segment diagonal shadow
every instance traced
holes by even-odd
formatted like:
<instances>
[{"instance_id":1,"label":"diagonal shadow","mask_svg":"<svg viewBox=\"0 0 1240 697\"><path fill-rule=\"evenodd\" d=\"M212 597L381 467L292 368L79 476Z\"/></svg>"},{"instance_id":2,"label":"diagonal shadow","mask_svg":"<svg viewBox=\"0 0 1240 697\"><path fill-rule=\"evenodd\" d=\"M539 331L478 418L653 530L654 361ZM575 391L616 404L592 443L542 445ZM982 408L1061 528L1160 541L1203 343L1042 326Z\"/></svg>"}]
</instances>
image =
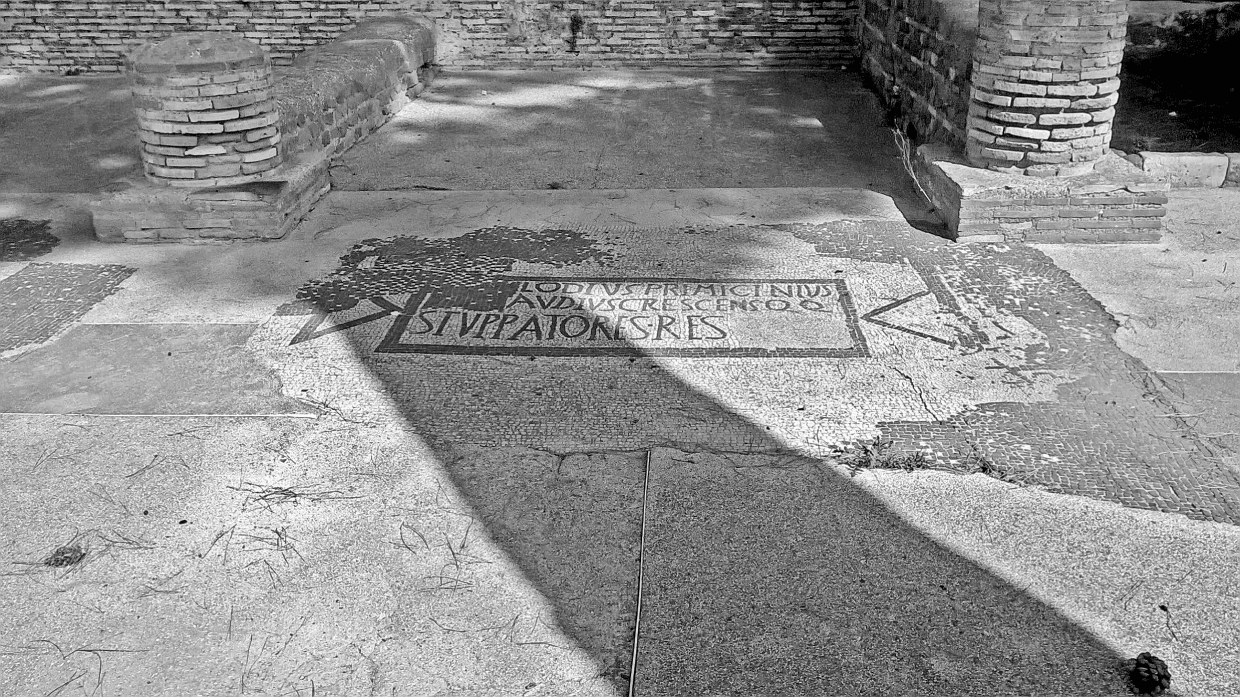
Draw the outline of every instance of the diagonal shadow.
<instances>
[{"instance_id":1,"label":"diagonal shadow","mask_svg":"<svg viewBox=\"0 0 1240 697\"><path fill-rule=\"evenodd\" d=\"M452 481L469 501L492 537L556 609L558 622L603 668L622 695L629 684L647 457L652 458L647 524L644 609L636 684L640 695L765 694L1119 694L1118 657L1092 635L1034 597L922 534L835 470L771 435L771 426L737 412L679 376L674 361L712 360L688 357L650 358L641 337L610 341L611 351L588 356L484 350L530 267L562 280L575 274L632 278L633 271L614 270L624 239L602 243L598 232L489 228L452 238L403 237L362 242L345 256L337 273L306 285L284 314L303 314L303 325L288 338L304 346L332 333L346 337L359 364L400 409L406 423L437 451ZM736 370L768 371L770 391L789 389L774 364L757 357L729 363ZM421 327L428 338L441 329L436 350L391 351L394 345L428 346L408 340ZM473 329L489 315L494 316L486 331ZM714 277L741 272L724 267Z\"/></svg>"}]
</instances>

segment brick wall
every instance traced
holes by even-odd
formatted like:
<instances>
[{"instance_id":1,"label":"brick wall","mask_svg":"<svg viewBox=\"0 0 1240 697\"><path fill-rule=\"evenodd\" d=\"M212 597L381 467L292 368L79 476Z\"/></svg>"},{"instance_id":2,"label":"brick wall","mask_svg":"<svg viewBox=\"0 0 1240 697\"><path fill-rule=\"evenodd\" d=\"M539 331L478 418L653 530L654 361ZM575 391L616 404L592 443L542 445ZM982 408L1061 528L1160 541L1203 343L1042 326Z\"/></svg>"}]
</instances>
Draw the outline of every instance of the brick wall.
<instances>
[{"instance_id":1,"label":"brick wall","mask_svg":"<svg viewBox=\"0 0 1240 697\"><path fill-rule=\"evenodd\" d=\"M887 103L898 124L910 131L915 140L943 142L959 147L964 145L968 105L970 69L977 24L978 0L863 0L861 16L861 41L863 53L863 68Z\"/></svg>"},{"instance_id":2,"label":"brick wall","mask_svg":"<svg viewBox=\"0 0 1240 697\"><path fill-rule=\"evenodd\" d=\"M0 0L0 69L24 71L48 71L117 72L123 69L123 57L138 46L176 32L217 30L235 32L264 46L276 64L286 64L305 48L330 41L362 17L407 9L410 0L73 0Z\"/></svg>"},{"instance_id":3,"label":"brick wall","mask_svg":"<svg viewBox=\"0 0 1240 697\"><path fill-rule=\"evenodd\" d=\"M551 67L587 65L841 65L852 63L856 59L855 34L858 0L647 0L592 0L573 2L533 0L412 0L411 7L435 20L440 30L440 60L445 65L467 67Z\"/></svg>"},{"instance_id":4,"label":"brick wall","mask_svg":"<svg viewBox=\"0 0 1240 697\"><path fill-rule=\"evenodd\" d=\"M1007 241L1042 242L1106 242L1155 241L1160 237L1168 199L1166 192L1144 190L1138 185L1131 185L1134 191L1113 184L1091 190L1084 187L1074 195L1039 196L1017 199L969 199L961 202L958 234L963 237L980 234L1003 234Z\"/></svg>"},{"instance_id":5,"label":"brick wall","mask_svg":"<svg viewBox=\"0 0 1240 697\"><path fill-rule=\"evenodd\" d=\"M0 69L23 71L115 72L122 69L124 55L141 44L181 31L219 30L237 32L267 48L275 65L287 64L305 48L330 41L364 17L393 12L413 12L428 15L440 26L440 62L456 67L497 67L610 65L841 65L856 59L855 32L859 0L652 0L645 2L622 0L535 1L527 0L0 0Z\"/></svg>"},{"instance_id":6,"label":"brick wall","mask_svg":"<svg viewBox=\"0 0 1240 697\"><path fill-rule=\"evenodd\" d=\"M283 151L286 156L318 151L330 158L342 154L359 140L380 127L395 113L409 103L409 97L421 93L429 76L427 67L407 64L405 56L394 43L380 40L345 44L334 43L315 49L307 59L292 67L282 67L275 70L275 93L280 115L280 131L283 137Z\"/></svg>"}]
</instances>

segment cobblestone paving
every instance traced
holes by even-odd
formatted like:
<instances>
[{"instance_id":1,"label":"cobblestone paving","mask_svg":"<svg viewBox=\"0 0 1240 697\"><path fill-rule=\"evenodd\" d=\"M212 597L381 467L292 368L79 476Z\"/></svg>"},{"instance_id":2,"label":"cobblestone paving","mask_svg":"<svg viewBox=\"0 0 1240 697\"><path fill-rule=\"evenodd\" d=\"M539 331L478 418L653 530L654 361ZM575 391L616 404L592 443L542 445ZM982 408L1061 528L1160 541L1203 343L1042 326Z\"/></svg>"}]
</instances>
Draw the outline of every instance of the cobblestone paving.
<instances>
[{"instance_id":1,"label":"cobblestone paving","mask_svg":"<svg viewBox=\"0 0 1240 697\"><path fill-rule=\"evenodd\" d=\"M250 342L280 372L287 388L330 403L397 412L430 443L533 447L559 452L627 450L666 445L687 450L796 451L824 458L846 445L876 438L892 439L899 450L921 450L942 463L982 457L1019 479L1071 493L1235 524L1240 518L1240 483L1174 414L1152 377L1113 344L1114 322L1091 297L1035 249L1021 246L953 245L893 222L844 222L821 225L667 229L482 229L451 240L402 237L360 243L331 276L308 284ZM356 376L338 368L359 358L369 374Z\"/></svg>"},{"instance_id":2,"label":"cobblestone paving","mask_svg":"<svg viewBox=\"0 0 1240 697\"><path fill-rule=\"evenodd\" d=\"M0 262L10 262L27 261L48 253L59 243L59 239L49 232L50 221L36 221L20 219L2 219L0 223Z\"/></svg>"},{"instance_id":3,"label":"cobblestone paving","mask_svg":"<svg viewBox=\"0 0 1240 697\"><path fill-rule=\"evenodd\" d=\"M31 263L15 273L0 280L0 352L45 342L83 316L96 304L118 290L121 283L133 273L134 269L116 265Z\"/></svg>"}]
</instances>

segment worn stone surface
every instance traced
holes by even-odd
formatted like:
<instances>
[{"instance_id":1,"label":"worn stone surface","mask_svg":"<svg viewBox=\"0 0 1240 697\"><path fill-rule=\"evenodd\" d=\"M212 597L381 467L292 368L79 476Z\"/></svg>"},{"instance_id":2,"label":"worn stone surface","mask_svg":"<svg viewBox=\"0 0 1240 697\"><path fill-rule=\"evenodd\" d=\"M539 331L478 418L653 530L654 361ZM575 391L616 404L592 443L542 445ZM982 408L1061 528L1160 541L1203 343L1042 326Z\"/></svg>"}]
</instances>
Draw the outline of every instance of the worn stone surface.
<instances>
[{"instance_id":1,"label":"worn stone surface","mask_svg":"<svg viewBox=\"0 0 1240 697\"><path fill-rule=\"evenodd\" d=\"M986 695L1042 690L1066 694L1121 695L1128 692L1107 665L1107 651L1063 616L942 547L930 545L837 470L795 457L720 455L659 449L652 464L644 623L640 640L638 691L650 695L793 694L912 694L943 691L956 695Z\"/></svg>"},{"instance_id":2,"label":"worn stone surface","mask_svg":"<svg viewBox=\"0 0 1240 697\"><path fill-rule=\"evenodd\" d=\"M390 125L341 158L332 171L333 188L351 190L450 189L457 190L838 187L870 190L890 197L913 218L925 208L905 176L898 149L874 97L854 73L679 71L649 71L558 73L487 71L444 74L434 89L395 117Z\"/></svg>"},{"instance_id":3,"label":"worn stone surface","mask_svg":"<svg viewBox=\"0 0 1240 697\"><path fill-rule=\"evenodd\" d=\"M1221 373L1240 371L1240 347L1233 332L1240 324L1240 309L1235 301L1240 288L1240 232L1235 223L1235 212L1240 206L1240 192L1233 189L1194 189L1173 192L1168 207L1169 227L1159 244L1091 247L1064 245L1042 245L1038 247L1102 303L1118 323L1115 336L1118 345L1154 371Z\"/></svg>"},{"instance_id":4,"label":"worn stone surface","mask_svg":"<svg viewBox=\"0 0 1240 697\"><path fill-rule=\"evenodd\" d=\"M6 513L0 553L15 564L0 577L0 630L11 648L0 657L0 690L7 694L88 693L93 689L148 695L308 692L363 696L377 690L427 697L450 690L479 694L617 695L600 661L576 643L597 647L626 615L622 591L633 583L632 556L617 552L638 542L618 497L634 500L633 471L624 456L563 464L549 453L489 451L456 463L460 470L488 477L501 474L518 487L507 492L484 480L472 493L495 495L477 507L457 489L438 456L397 424L355 423L339 419L154 417L140 419L105 416L37 417L0 415L6 438L0 440L0 490ZM86 551L81 565L57 569L40 564L51 551L72 542ZM62 654L43 639L71 651L78 647L106 649L101 669L93 654ZM583 514L611 506L616 529ZM610 477L611 486L593 486L593 473ZM623 638L599 650L624 651Z\"/></svg>"},{"instance_id":5,"label":"worn stone surface","mask_svg":"<svg viewBox=\"0 0 1240 697\"><path fill-rule=\"evenodd\" d=\"M1172 393L1178 411L1189 415L1188 420L1204 439L1213 440L1230 452L1230 466L1240 472L1240 458L1235 454L1240 452L1240 372L1164 372L1158 375Z\"/></svg>"},{"instance_id":6,"label":"worn stone surface","mask_svg":"<svg viewBox=\"0 0 1240 697\"><path fill-rule=\"evenodd\" d=\"M90 666L50 660L35 638L76 646L106 627L128 653L108 665L107 685L165 694L221 683L271 691L309 688L362 695L373 688L616 695L627 685L645 451L651 450L715 468L703 481L682 478L655 459L647 511L645 626L636 679L655 695L724 690L769 678L790 689L856 685L854 667L892 690L939 683L980 694L1043 681L1047 664L1083 691L1106 694L1118 656L1152 648L1174 657L1183 683L1222 696L1235 681L1214 638L1225 619L1233 540L1218 527L1158 514L1047 494L1015 510L1004 492L958 476L932 491L900 472L882 480L882 503L858 492L822 446L864 423L823 414L841 399L886 438L923 430L900 447L942 451L961 434L933 420L974 400L1008 400L1010 414L961 413L996 430L994 443L970 436L989 458L1033 482L1067 481L1062 488L1148 509L1178 505L1192 516L1218 484L1174 480L1180 462L1125 429L1174 438L1181 430L1149 417L1174 410L1137 395L1136 370L1108 340L1114 324L1042 256L1023 246L959 246L914 232L891 207L848 222L829 210L848 197L803 194L765 208L717 192L721 216L682 201L678 228L582 226L600 214L587 205L560 209L561 192L526 193L521 202L430 192L424 205L409 199L328 210L284 249L242 248L196 274L194 258L211 250L141 249L146 285L169 275L183 294L162 316L204 319L208 304L221 317L267 303L261 331L245 349L283 377L284 391L318 405L319 423L163 418L117 428L108 416L83 416L54 427L12 414L8 485L13 559L37 561L92 521L108 538L89 537L90 564L66 576L38 576L71 601L98 608L84 625L66 620L79 605L39 609L23 591L7 594L8 634L28 649L4 660L14 691L49 691ZM842 275L870 357L731 358L469 355L373 352L397 317L388 313L333 332L340 319L361 319L431 280L422 310L470 310L513 271L562 285L578 274L665 274L659 287L696 266L759 277L777 268L807 280ZM1106 558L1046 552L1065 564L1061 574L1025 560L1062 536L1046 526L1061 519L1134 544ZM50 526L43 479L72 471L95 487L57 500L67 527ZM814 223L708 225L748 209L812 219L816 204L828 207ZM112 297L90 315L120 322L149 316L142 298ZM68 240L48 258L105 257L127 251ZM1144 472L1137 484L1082 466L1114 456ZM1151 558L1194 567L1192 593L1172 584ZM813 348L832 335L771 331L769 340ZM332 247L350 252L336 274L306 271ZM775 329L798 325L772 311L737 310ZM1170 638L1157 608L1173 591L1177 641ZM257 500L265 485L305 492L300 500ZM661 208L640 197L622 204L601 195L654 219ZM476 226L480 214L510 227L501 239ZM342 310L323 319L307 313L329 300ZM552 217L563 216L555 230L516 227ZM211 296L213 273L236 297ZM288 345L305 327L330 332ZM874 421L875 408L899 415L899 422ZM270 280L238 284L236 269ZM976 656L976 643L1010 648ZM352 244L371 229L387 239Z\"/></svg>"},{"instance_id":7,"label":"worn stone surface","mask_svg":"<svg viewBox=\"0 0 1240 697\"><path fill-rule=\"evenodd\" d=\"M20 77L0 77L0 117L5 125L0 138L0 194L60 192L99 192L107 190L114 181L128 177L141 180L141 163L138 150L136 117L127 80L118 76L68 79L57 77L24 76Z\"/></svg>"},{"instance_id":8,"label":"worn stone surface","mask_svg":"<svg viewBox=\"0 0 1240 697\"><path fill-rule=\"evenodd\" d=\"M1210 458L1214 453L1173 417L1142 371L1111 343L1115 322L1046 258L1026 247L964 247L919 235L902 223L844 221L814 225L656 230L483 228L445 239L400 237L364 242L345 257L338 272L307 286L254 340L289 385L326 390L309 366L357 355L431 441L468 439L479 444L576 450L619 449L673 443L741 449L790 447L822 457L848 443L881 437L949 466L980 457L1057 490L1219 521L1237 520L1236 475ZM528 395L520 425L512 426L494 399L494 384ZM575 368L584 359L600 362L588 373ZM347 380L333 389L362 396ZM567 413L587 415L579 421L564 421Z\"/></svg>"},{"instance_id":9,"label":"worn stone surface","mask_svg":"<svg viewBox=\"0 0 1240 697\"><path fill-rule=\"evenodd\" d=\"M1141 152L1144 172L1161 180L1170 182L1174 187L1189 188L1202 187L1213 188L1222 187L1229 170L1229 160L1227 155L1216 153L1179 153Z\"/></svg>"},{"instance_id":10,"label":"worn stone surface","mask_svg":"<svg viewBox=\"0 0 1240 697\"><path fill-rule=\"evenodd\" d=\"M283 396L279 380L267 369L254 362L244 349L253 325L212 325L89 324L74 327L53 343L25 353L5 362L6 387L0 395L0 413L220 414L246 414L315 413L314 408Z\"/></svg>"}]
</instances>

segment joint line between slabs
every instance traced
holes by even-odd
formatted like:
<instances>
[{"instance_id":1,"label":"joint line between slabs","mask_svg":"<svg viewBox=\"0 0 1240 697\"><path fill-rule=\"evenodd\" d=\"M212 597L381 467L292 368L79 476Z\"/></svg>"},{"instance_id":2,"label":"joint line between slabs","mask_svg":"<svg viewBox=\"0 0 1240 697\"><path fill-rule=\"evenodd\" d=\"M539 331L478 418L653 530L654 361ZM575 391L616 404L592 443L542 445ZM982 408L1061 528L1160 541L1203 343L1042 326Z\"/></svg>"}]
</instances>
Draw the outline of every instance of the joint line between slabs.
<instances>
[{"instance_id":1,"label":"joint line between slabs","mask_svg":"<svg viewBox=\"0 0 1240 697\"><path fill-rule=\"evenodd\" d=\"M1236 370L1161 370L1157 371L1147 371L1159 374L1240 374L1240 371Z\"/></svg>"},{"instance_id":2,"label":"joint line between slabs","mask_svg":"<svg viewBox=\"0 0 1240 697\"><path fill-rule=\"evenodd\" d=\"M137 413L89 412L34 412L0 411L0 416L25 416L58 417L66 416L81 417L105 417L126 418L130 417L157 418L173 417L178 418L288 418L315 419L320 418L319 414L295 412L291 413L230 414L226 413Z\"/></svg>"},{"instance_id":3,"label":"joint line between slabs","mask_svg":"<svg viewBox=\"0 0 1240 697\"><path fill-rule=\"evenodd\" d=\"M642 504L639 546L639 565L637 579L637 592L634 629L633 634L633 646L630 670L630 677L627 697L634 697L637 660L641 618L644 571L644 559L646 532L646 519L650 470L653 451L648 448L645 466L642 499Z\"/></svg>"}]
</instances>

